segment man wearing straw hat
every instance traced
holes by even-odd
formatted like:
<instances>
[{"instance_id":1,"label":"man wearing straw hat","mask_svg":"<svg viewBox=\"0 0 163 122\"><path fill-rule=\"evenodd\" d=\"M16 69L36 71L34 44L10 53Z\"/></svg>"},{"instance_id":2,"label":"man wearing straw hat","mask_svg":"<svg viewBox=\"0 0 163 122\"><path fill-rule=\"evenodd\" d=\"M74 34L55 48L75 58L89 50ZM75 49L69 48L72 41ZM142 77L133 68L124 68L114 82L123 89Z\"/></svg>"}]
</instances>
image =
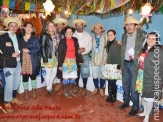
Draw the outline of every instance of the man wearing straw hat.
<instances>
[{"instance_id":1,"label":"man wearing straw hat","mask_svg":"<svg viewBox=\"0 0 163 122\"><path fill-rule=\"evenodd\" d=\"M14 110L11 105L10 103L13 103L18 105L22 104L22 101L21 101L16 98L16 94L18 89L20 85L20 75L21 69L20 58L20 54L21 44L16 34L17 29L21 26L21 21L17 18L9 17L4 20L3 25L8 29L8 33L4 34L5 35L0 36L0 48L2 52L2 54L0 54L1 59L1 68L5 68L3 69L4 71L5 79L6 83L4 91L4 95L5 107L8 112L13 112ZM2 63L3 62L5 63Z\"/></svg>"},{"instance_id":2,"label":"man wearing straw hat","mask_svg":"<svg viewBox=\"0 0 163 122\"><path fill-rule=\"evenodd\" d=\"M72 22L72 27L75 28L76 28L76 30L73 36L77 38L78 40L79 45L80 49L79 48L79 53L82 54L84 62L81 67L78 64L78 77L76 81L76 89L75 89L77 93L79 90L79 83L80 73L83 80L83 87L82 96L86 96L87 95L86 88L88 78L90 75L89 58L88 54L89 54L92 48L92 42L91 38L92 39L90 35L85 30L84 32L84 28L86 25L86 21L82 19L77 19Z\"/></svg>"},{"instance_id":3,"label":"man wearing straw hat","mask_svg":"<svg viewBox=\"0 0 163 122\"><path fill-rule=\"evenodd\" d=\"M128 116L134 116L138 112L139 106L139 96L137 92L136 90L135 92L136 79L138 71L137 62L137 58L139 54L141 51L146 34L147 33L143 31L138 29L138 26L140 23L136 18L132 17L128 17L125 22L124 25L126 31L123 35L122 37L121 56L122 62L121 60L122 76L122 83L124 90L123 99L124 103L119 107L120 110L125 108L129 106L130 99L133 102L132 109L128 114Z\"/></svg>"},{"instance_id":4,"label":"man wearing straw hat","mask_svg":"<svg viewBox=\"0 0 163 122\"><path fill-rule=\"evenodd\" d=\"M56 38L59 45L60 40L64 38L65 36L64 31L63 31L66 26L68 25L68 21L65 19L61 18L57 18L52 21L55 23L56 29ZM57 70L57 76L60 80L60 83L56 85L58 86L55 87L55 91L57 91L61 88L62 84L61 81L62 83L62 72L59 70Z\"/></svg>"},{"instance_id":5,"label":"man wearing straw hat","mask_svg":"<svg viewBox=\"0 0 163 122\"><path fill-rule=\"evenodd\" d=\"M104 92L103 87L104 89L105 80L102 76L101 73L102 75L102 69L103 69L105 64L106 64L107 57L106 48L105 48L107 44L107 36L108 35L101 33L105 31L105 30L104 26L99 23L94 24L91 29L95 34L96 35L92 37L92 60L91 58L92 72L93 80L95 87L95 89L92 94L94 95L98 93L98 92L100 88L100 95L103 96L104 96ZM99 87L99 83L100 81L100 85Z\"/></svg>"}]
</instances>

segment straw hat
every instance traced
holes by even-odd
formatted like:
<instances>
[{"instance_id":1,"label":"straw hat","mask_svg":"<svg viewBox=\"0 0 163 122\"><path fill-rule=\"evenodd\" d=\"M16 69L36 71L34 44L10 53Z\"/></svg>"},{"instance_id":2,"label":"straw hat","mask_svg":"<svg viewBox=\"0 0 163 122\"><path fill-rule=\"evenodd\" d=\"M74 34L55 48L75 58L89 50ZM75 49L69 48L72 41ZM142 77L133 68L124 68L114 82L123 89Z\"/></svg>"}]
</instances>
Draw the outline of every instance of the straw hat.
<instances>
[{"instance_id":1,"label":"straw hat","mask_svg":"<svg viewBox=\"0 0 163 122\"><path fill-rule=\"evenodd\" d=\"M61 18L57 18L52 21L56 24L60 23L64 23L66 27L68 25L68 21L65 19Z\"/></svg>"},{"instance_id":2,"label":"straw hat","mask_svg":"<svg viewBox=\"0 0 163 122\"><path fill-rule=\"evenodd\" d=\"M6 19L6 17L0 17L0 23L3 23L4 19Z\"/></svg>"},{"instance_id":3,"label":"straw hat","mask_svg":"<svg viewBox=\"0 0 163 122\"><path fill-rule=\"evenodd\" d=\"M75 28L75 25L78 23L83 23L84 28L85 27L87 23L85 20L81 19L77 19L73 21L72 22L72 27Z\"/></svg>"},{"instance_id":4,"label":"straw hat","mask_svg":"<svg viewBox=\"0 0 163 122\"><path fill-rule=\"evenodd\" d=\"M127 17L125 22L124 25L125 28L126 24L134 23L135 24L140 24L140 23L135 17L129 16L131 17Z\"/></svg>"},{"instance_id":5,"label":"straw hat","mask_svg":"<svg viewBox=\"0 0 163 122\"><path fill-rule=\"evenodd\" d=\"M4 19L3 24L4 26L8 27L8 24L12 22L18 23L17 24L19 28L21 25L21 20L17 18L12 17L8 17Z\"/></svg>"},{"instance_id":6,"label":"straw hat","mask_svg":"<svg viewBox=\"0 0 163 122\"><path fill-rule=\"evenodd\" d=\"M102 28L102 32L106 31L105 30L105 27L99 23L97 23L91 27L91 31L94 32L95 26L100 26Z\"/></svg>"}]
</instances>

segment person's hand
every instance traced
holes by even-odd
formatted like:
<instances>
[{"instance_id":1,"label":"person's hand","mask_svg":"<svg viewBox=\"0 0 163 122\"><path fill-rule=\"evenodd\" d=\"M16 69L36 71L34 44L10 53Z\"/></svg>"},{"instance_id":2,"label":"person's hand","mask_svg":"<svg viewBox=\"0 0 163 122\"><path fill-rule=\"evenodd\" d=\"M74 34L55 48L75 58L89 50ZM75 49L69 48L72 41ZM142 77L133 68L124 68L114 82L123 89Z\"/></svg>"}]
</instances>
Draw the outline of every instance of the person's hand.
<instances>
[{"instance_id":1,"label":"person's hand","mask_svg":"<svg viewBox=\"0 0 163 122\"><path fill-rule=\"evenodd\" d=\"M122 45L122 42L121 41L117 41L118 44L121 45Z\"/></svg>"},{"instance_id":2,"label":"person's hand","mask_svg":"<svg viewBox=\"0 0 163 122\"><path fill-rule=\"evenodd\" d=\"M24 53L28 53L30 51L26 48L22 48L24 49L22 50Z\"/></svg>"},{"instance_id":3,"label":"person's hand","mask_svg":"<svg viewBox=\"0 0 163 122\"><path fill-rule=\"evenodd\" d=\"M79 63L80 67L82 64L83 63Z\"/></svg>"},{"instance_id":4,"label":"person's hand","mask_svg":"<svg viewBox=\"0 0 163 122\"><path fill-rule=\"evenodd\" d=\"M59 67L59 70L62 71L62 67Z\"/></svg>"},{"instance_id":5,"label":"person's hand","mask_svg":"<svg viewBox=\"0 0 163 122\"><path fill-rule=\"evenodd\" d=\"M122 71L119 69L117 69L117 73L120 73Z\"/></svg>"},{"instance_id":6,"label":"person's hand","mask_svg":"<svg viewBox=\"0 0 163 122\"><path fill-rule=\"evenodd\" d=\"M17 53L12 53L12 57L16 57L15 58L19 57L20 53L19 53L15 52Z\"/></svg>"},{"instance_id":7,"label":"person's hand","mask_svg":"<svg viewBox=\"0 0 163 122\"><path fill-rule=\"evenodd\" d=\"M79 48L78 53L81 54L84 52L85 52L86 49L84 48Z\"/></svg>"}]
</instances>

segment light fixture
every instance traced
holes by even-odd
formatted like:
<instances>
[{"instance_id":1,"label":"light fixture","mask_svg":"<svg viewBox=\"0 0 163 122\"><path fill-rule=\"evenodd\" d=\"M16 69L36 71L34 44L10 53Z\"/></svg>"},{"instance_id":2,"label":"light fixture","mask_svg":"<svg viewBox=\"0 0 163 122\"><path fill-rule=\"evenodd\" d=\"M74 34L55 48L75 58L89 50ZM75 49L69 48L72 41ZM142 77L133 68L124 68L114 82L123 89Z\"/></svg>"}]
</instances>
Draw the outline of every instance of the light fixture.
<instances>
[{"instance_id":1,"label":"light fixture","mask_svg":"<svg viewBox=\"0 0 163 122\"><path fill-rule=\"evenodd\" d=\"M129 16L132 16L133 12L132 8L131 10L130 8L128 14L129 12Z\"/></svg>"},{"instance_id":2,"label":"light fixture","mask_svg":"<svg viewBox=\"0 0 163 122\"><path fill-rule=\"evenodd\" d=\"M46 0L45 4L44 2L43 5L46 12L52 12L53 11L55 7L51 0Z\"/></svg>"},{"instance_id":3,"label":"light fixture","mask_svg":"<svg viewBox=\"0 0 163 122\"><path fill-rule=\"evenodd\" d=\"M64 12L67 16L68 12L66 9Z\"/></svg>"}]
</instances>

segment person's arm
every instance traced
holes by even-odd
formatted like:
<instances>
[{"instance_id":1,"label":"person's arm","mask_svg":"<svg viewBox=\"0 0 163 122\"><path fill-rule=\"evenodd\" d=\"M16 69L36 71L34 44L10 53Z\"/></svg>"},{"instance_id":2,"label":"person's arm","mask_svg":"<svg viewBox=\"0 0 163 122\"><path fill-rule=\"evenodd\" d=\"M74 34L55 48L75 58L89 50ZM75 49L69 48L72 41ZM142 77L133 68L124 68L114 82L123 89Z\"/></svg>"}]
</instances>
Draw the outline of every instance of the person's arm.
<instances>
[{"instance_id":1,"label":"person's arm","mask_svg":"<svg viewBox=\"0 0 163 122\"><path fill-rule=\"evenodd\" d=\"M85 52L81 53L84 54L88 54L92 49L92 39L90 35L88 33L88 38L87 36L88 40L87 47L86 46Z\"/></svg>"},{"instance_id":2,"label":"person's arm","mask_svg":"<svg viewBox=\"0 0 163 122\"><path fill-rule=\"evenodd\" d=\"M37 37L33 39L35 39L34 43L35 42L33 46L32 46L30 50L29 48L30 52L28 53L35 54L36 54L40 52L40 47L39 38Z\"/></svg>"},{"instance_id":3,"label":"person's arm","mask_svg":"<svg viewBox=\"0 0 163 122\"><path fill-rule=\"evenodd\" d=\"M107 60L107 53L106 49L107 45L107 35L105 35L103 42L104 40L104 45L103 49L104 47L103 51L104 49L102 56L103 54L103 59L102 64L105 65Z\"/></svg>"},{"instance_id":4,"label":"person's arm","mask_svg":"<svg viewBox=\"0 0 163 122\"><path fill-rule=\"evenodd\" d=\"M46 35L44 33L41 37L41 41L40 39L41 43L41 52L43 60L44 63L48 63L48 59L46 53L45 53L46 39Z\"/></svg>"}]
</instances>

